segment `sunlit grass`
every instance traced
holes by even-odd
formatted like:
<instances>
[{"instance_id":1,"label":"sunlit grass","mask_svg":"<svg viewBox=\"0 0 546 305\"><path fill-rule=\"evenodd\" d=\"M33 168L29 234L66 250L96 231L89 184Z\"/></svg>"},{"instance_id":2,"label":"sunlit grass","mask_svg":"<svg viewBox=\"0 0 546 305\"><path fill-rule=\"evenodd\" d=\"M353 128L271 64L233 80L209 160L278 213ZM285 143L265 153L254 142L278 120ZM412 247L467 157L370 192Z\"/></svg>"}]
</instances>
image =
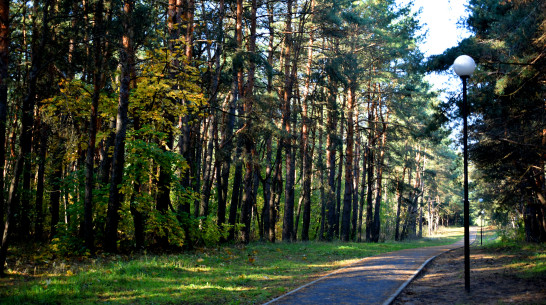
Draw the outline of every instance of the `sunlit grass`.
<instances>
[{"instance_id":1,"label":"sunlit grass","mask_svg":"<svg viewBox=\"0 0 546 305\"><path fill-rule=\"evenodd\" d=\"M0 304L41 304L50 303L73 304L94 304L98 303L119 304L245 304L262 303L332 270L349 264L362 258L388 252L410 248L448 244L452 243L463 237L461 229L445 231L445 237L430 238L406 242L389 242L374 244L361 243L323 242L289 243L255 243L245 246L229 246L173 255L142 255L130 257L121 256L99 257L75 266L65 266L56 274L49 273L36 276L13 276L0 282Z\"/></svg>"},{"instance_id":2,"label":"sunlit grass","mask_svg":"<svg viewBox=\"0 0 546 305\"><path fill-rule=\"evenodd\" d=\"M500 256L506 256L511 257L511 263L503 265L503 268L514 270L517 276L523 278L546 277L546 245L542 243L530 243L522 241L510 240L503 239L498 236L496 231L492 227L486 230L484 227L483 243L483 247L488 248L493 257Z\"/></svg>"}]
</instances>

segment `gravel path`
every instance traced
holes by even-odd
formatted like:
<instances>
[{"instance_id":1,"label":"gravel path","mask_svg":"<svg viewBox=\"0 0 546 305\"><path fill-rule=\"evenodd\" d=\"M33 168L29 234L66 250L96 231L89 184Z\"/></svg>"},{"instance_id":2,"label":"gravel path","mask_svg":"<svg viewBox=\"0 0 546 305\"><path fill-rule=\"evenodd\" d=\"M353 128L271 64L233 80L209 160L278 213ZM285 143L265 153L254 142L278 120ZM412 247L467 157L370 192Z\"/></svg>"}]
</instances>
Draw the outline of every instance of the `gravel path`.
<instances>
[{"instance_id":1,"label":"gravel path","mask_svg":"<svg viewBox=\"0 0 546 305\"><path fill-rule=\"evenodd\" d=\"M264 304L270 305L289 304L389 304L400 292L419 272L428 262L441 253L464 246L464 239L451 245L402 250L366 258L352 265L335 271L325 276ZM476 238L476 229L471 227L470 234L471 242Z\"/></svg>"}]
</instances>

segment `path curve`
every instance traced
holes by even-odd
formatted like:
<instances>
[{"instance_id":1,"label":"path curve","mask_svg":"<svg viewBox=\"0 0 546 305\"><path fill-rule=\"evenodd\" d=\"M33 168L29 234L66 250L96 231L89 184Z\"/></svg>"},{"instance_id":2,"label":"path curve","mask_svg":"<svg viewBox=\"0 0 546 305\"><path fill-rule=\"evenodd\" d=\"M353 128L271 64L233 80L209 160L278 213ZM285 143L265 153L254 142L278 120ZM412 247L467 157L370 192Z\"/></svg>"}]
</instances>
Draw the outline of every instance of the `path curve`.
<instances>
[{"instance_id":1,"label":"path curve","mask_svg":"<svg viewBox=\"0 0 546 305\"><path fill-rule=\"evenodd\" d=\"M336 270L321 278L302 286L264 304L265 305L296 304L379 304L388 305L431 260L440 254L450 250L464 246L464 238L455 243L448 245L402 250L365 258L349 266ZM470 243L476 239L476 228L470 228Z\"/></svg>"}]
</instances>

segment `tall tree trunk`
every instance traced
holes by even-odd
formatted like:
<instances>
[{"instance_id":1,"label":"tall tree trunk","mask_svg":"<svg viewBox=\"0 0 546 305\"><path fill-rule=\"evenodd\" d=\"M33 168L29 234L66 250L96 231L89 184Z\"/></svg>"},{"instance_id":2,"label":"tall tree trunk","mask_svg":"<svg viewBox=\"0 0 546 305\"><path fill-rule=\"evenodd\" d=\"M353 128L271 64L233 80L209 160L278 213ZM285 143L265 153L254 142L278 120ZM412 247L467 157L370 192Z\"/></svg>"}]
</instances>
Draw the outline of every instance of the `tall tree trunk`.
<instances>
[{"instance_id":1,"label":"tall tree trunk","mask_svg":"<svg viewBox=\"0 0 546 305\"><path fill-rule=\"evenodd\" d=\"M421 184L421 147L419 147L416 153L415 160L415 178L412 191L410 197L411 202L410 203L410 208L408 209L410 217L409 222L409 226L408 231L409 237L413 239L417 237L417 228L418 206L418 201L420 194L419 187Z\"/></svg>"},{"instance_id":2,"label":"tall tree trunk","mask_svg":"<svg viewBox=\"0 0 546 305\"><path fill-rule=\"evenodd\" d=\"M399 178L396 178L396 196L397 206L396 210L395 227L395 241L399 241L400 239L400 230L399 232L400 226L400 217L402 202L402 183ZM405 172L405 167L404 169L404 174ZM402 180L403 182L403 178L402 176Z\"/></svg>"},{"instance_id":3,"label":"tall tree trunk","mask_svg":"<svg viewBox=\"0 0 546 305\"><path fill-rule=\"evenodd\" d=\"M32 131L33 127L31 126L28 131L30 133L28 139L29 143L24 143L29 145L28 155L25 155L23 164L22 181L22 188L20 196L20 210L18 214L19 222L19 226L17 230L17 235L21 238L25 238L31 234L31 217L32 213L30 203L32 190L31 189L31 182L32 158L31 154L32 148ZM33 35L39 35L40 29L38 29L39 19L38 13L39 4L34 1L32 5L33 7L33 13L31 14ZM38 40L33 39L32 46L32 53L36 52L38 46L34 42ZM32 108L34 108L36 97L32 97ZM23 121L25 118L25 110L23 104ZM30 91L31 81L29 81L29 89ZM32 90L36 91L36 87ZM31 57L34 59L35 55ZM42 35L46 35L44 32ZM31 86L36 86L36 84ZM32 118L34 113L32 113Z\"/></svg>"},{"instance_id":4,"label":"tall tree trunk","mask_svg":"<svg viewBox=\"0 0 546 305\"><path fill-rule=\"evenodd\" d=\"M119 95L113 158L112 163L112 170L109 194L109 198L106 222L105 237L103 242L105 251L110 252L117 252L117 234L119 219L119 213L123 196L120 192L123 176L123 171L125 160L125 139L127 130L130 87L132 66L134 65L134 51L132 45L133 30L131 17L134 4L133 0L124 0L122 18L123 34L120 52L120 57L121 73L120 78L121 82Z\"/></svg>"},{"instance_id":5,"label":"tall tree trunk","mask_svg":"<svg viewBox=\"0 0 546 305\"><path fill-rule=\"evenodd\" d=\"M326 186L325 175L325 170L326 168L324 160L323 161L324 155L323 143L324 135L324 129L322 126L318 126L319 130L318 157L317 157L319 172L319 183L321 203L321 218L319 235L319 240L325 240L326 236L325 236L327 228L327 220L326 216L327 204L326 191L325 184ZM318 110L320 114L320 122L323 122L324 113L322 105L320 105Z\"/></svg>"},{"instance_id":6,"label":"tall tree trunk","mask_svg":"<svg viewBox=\"0 0 546 305\"><path fill-rule=\"evenodd\" d=\"M366 242L373 242L372 237L373 215L373 188L374 178L375 149L376 149L375 145L376 141L375 134L375 128L373 123L375 119L374 111L376 106L375 100L369 100L368 105L368 121L370 125L370 130L368 135L368 139L369 147L367 154L367 160L368 164L367 169L368 170L367 174L368 178L367 185L367 201L366 224Z\"/></svg>"},{"instance_id":7,"label":"tall tree trunk","mask_svg":"<svg viewBox=\"0 0 546 305\"><path fill-rule=\"evenodd\" d=\"M101 161L99 167L100 184L105 185L110 181L110 177L112 164L112 157L110 153L110 149L114 146L115 138L116 121L113 117L109 123L108 130L111 130L108 135L106 139L102 140L99 144L101 148L99 153Z\"/></svg>"},{"instance_id":8,"label":"tall tree trunk","mask_svg":"<svg viewBox=\"0 0 546 305\"><path fill-rule=\"evenodd\" d=\"M243 161L241 158L243 152L243 148L246 144L246 139L238 136L235 161L236 159L236 165L230 209L228 221L231 227L229 236L229 240L235 240L235 225L237 221L237 213L238 209L241 205L241 198L242 169ZM241 57L243 52L243 34L242 30L243 26L243 4L242 0L237 0L236 13L236 32L235 32L237 47L237 57ZM237 95L237 100L244 96L244 79L242 58L239 59L236 67L234 64L234 72L236 73ZM246 105L238 104L238 114L243 115ZM245 212L249 212L250 207L245 207ZM245 235L246 233L244 228L242 234ZM245 124L240 128L244 130ZM251 182L251 174L248 178ZM239 125L242 124L239 119ZM245 219L245 221L249 221L250 219ZM243 235L243 240L244 242L245 237Z\"/></svg>"},{"instance_id":9,"label":"tall tree trunk","mask_svg":"<svg viewBox=\"0 0 546 305\"><path fill-rule=\"evenodd\" d=\"M340 121L338 135L338 140L337 147L339 155L339 159L337 175L336 180L336 194L335 192L336 200L335 216L334 229L334 235L339 238L340 236L341 205L341 196L342 182L344 159L343 147L342 140L340 140L344 138L344 130L345 112L340 110ZM346 95L342 96L343 100L341 107L341 110L346 108Z\"/></svg>"},{"instance_id":10,"label":"tall tree trunk","mask_svg":"<svg viewBox=\"0 0 546 305\"><path fill-rule=\"evenodd\" d=\"M229 233L228 240L232 241L235 240L236 233L235 226L237 222L237 215L241 200L240 197L241 197L242 171L242 162L241 158L242 152L242 145L240 137L238 141L234 159L235 163L235 169L232 188L232 194L230 206L229 211L228 224L230 225L230 229Z\"/></svg>"},{"instance_id":11,"label":"tall tree trunk","mask_svg":"<svg viewBox=\"0 0 546 305\"><path fill-rule=\"evenodd\" d=\"M172 204L171 202L170 195L172 179L172 171L169 164L159 164L159 174L157 180L157 186L156 209L159 213L163 215L167 213L169 208ZM164 249L169 248L169 232L168 228L163 227L164 232L158 234L157 240L158 246ZM166 143L166 150L172 151L173 147L173 135L170 131L167 136ZM187 213L183 216L189 217L189 211L184 209L183 212ZM189 235L185 237L189 240ZM187 246L190 243L186 243Z\"/></svg>"},{"instance_id":12,"label":"tall tree trunk","mask_svg":"<svg viewBox=\"0 0 546 305\"><path fill-rule=\"evenodd\" d=\"M137 195L141 194L143 191L142 186L141 177L135 177L135 181L133 183L133 192L130 199L130 211L133 217L134 233L135 246L137 250L143 249L145 245L145 215L140 206ZM140 122L140 118L135 114L133 118L134 124L134 130L137 131L141 129ZM137 86L134 83L133 86Z\"/></svg>"},{"instance_id":13,"label":"tall tree trunk","mask_svg":"<svg viewBox=\"0 0 546 305\"><path fill-rule=\"evenodd\" d=\"M182 185L186 188L197 190L197 183L192 183L191 177L199 181L200 177L197 167L198 161L193 153L197 147L192 142L192 138L199 128L199 124L190 125L191 115L188 108L188 113L178 118L181 133L179 137L179 146L180 154L183 155L189 166L189 170L183 174L181 181ZM176 64L185 65L185 62L191 63L193 55L193 42L194 22L195 0L176 0L176 15L178 19L173 30L178 34L176 38L180 38L182 27L185 24L184 43L184 51L185 61ZM181 210L187 212L187 216L190 216L191 208L189 202L185 202ZM181 101L186 107L190 104L188 100ZM198 211L198 207L194 210ZM185 228L186 232L189 229Z\"/></svg>"},{"instance_id":14,"label":"tall tree trunk","mask_svg":"<svg viewBox=\"0 0 546 305\"><path fill-rule=\"evenodd\" d=\"M102 56L103 50L102 46L103 26L103 0L98 0L95 9L95 22L93 28L93 45L94 49L93 54L94 61L93 78L94 89L93 93L88 133L89 137L88 144L86 162L86 174L83 230L85 246L94 254L93 210L94 167L95 148L97 129L98 110L102 80Z\"/></svg>"},{"instance_id":15,"label":"tall tree trunk","mask_svg":"<svg viewBox=\"0 0 546 305\"><path fill-rule=\"evenodd\" d=\"M303 162L303 217L301 239L303 241L309 241L309 231L311 216L311 191L312 157L310 152L309 141L309 118L305 116L303 125L303 138L302 136L303 154L302 153ZM306 104L303 109L303 113L308 111Z\"/></svg>"},{"instance_id":16,"label":"tall tree trunk","mask_svg":"<svg viewBox=\"0 0 546 305\"><path fill-rule=\"evenodd\" d=\"M224 179L222 171L223 166L227 165L228 170L231 165L231 160L226 160L225 164L222 163L224 152L218 144L217 143L215 167L216 171L216 185L218 196L217 223L220 228L224 225L226 217L226 208L227 186L225 189L223 184L227 184L227 178L225 181ZM223 53L224 41L224 15L225 13L224 0L220 0L218 7L218 13L219 17L216 44L216 64L215 62L216 69L215 76L213 80L211 104L215 104L218 92L220 81L222 67L220 61ZM230 111L230 118L234 117L232 116ZM218 125L218 121L213 122ZM214 137L218 137L216 133ZM224 139L221 143L224 144ZM225 129L228 129L227 125ZM226 136L225 132L223 136Z\"/></svg>"},{"instance_id":17,"label":"tall tree trunk","mask_svg":"<svg viewBox=\"0 0 546 305\"><path fill-rule=\"evenodd\" d=\"M413 195L414 190L411 190L412 186L413 176L413 166L409 166L407 170L408 170L408 179L406 184L410 186L410 191L408 192L406 213L405 217L404 222L400 236L400 240L404 240L404 239L408 238L408 232L411 228L411 221L410 223L412 212L412 205Z\"/></svg>"},{"instance_id":18,"label":"tall tree trunk","mask_svg":"<svg viewBox=\"0 0 546 305\"><path fill-rule=\"evenodd\" d=\"M284 148L282 144L283 140L279 140L278 142L275 162L274 165L275 174L273 175L272 188L272 193L270 202L269 206L270 210L269 217L269 229L270 227L269 236L269 242L276 242L276 224L278 216L280 201L282 193L282 152Z\"/></svg>"},{"instance_id":19,"label":"tall tree trunk","mask_svg":"<svg viewBox=\"0 0 546 305\"><path fill-rule=\"evenodd\" d=\"M353 196L354 188L353 183L354 178L353 174L354 158L353 154L354 152L354 109L356 100L355 93L356 86L355 82L351 80L348 85L347 98L348 103L347 124L345 174L345 189L343 203L343 209L341 227L341 232L340 236L342 241L350 241L350 235L351 213L353 202Z\"/></svg>"},{"instance_id":20,"label":"tall tree trunk","mask_svg":"<svg viewBox=\"0 0 546 305\"><path fill-rule=\"evenodd\" d=\"M35 207L36 211L35 228L34 233L36 241L42 241L44 236L44 213L43 209L44 187L44 180L46 157L49 135L49 131L48 127L44 122L38 123L40 131L40 140L38 152L38 170L37 177L36 194Z\"/></svg>"},{"instance_id":21,"label":"tall tree trunk","mask_svg":"<svg viewBox=\"0 0 546 305\"><path fill-rule=\"evenodd\" d=\"M265 160L266 164L265 173L265 179L263 179L263 196L264 202L262 210L262 222L261 226L263 234L262 239L268 239L270 230L270 211L271 189L272 161L272 140L271 133L266 134L266 144Z\"/></svg>"},{"instance_id":22,"label":"tall tree trunk","mask_svg":"<svg viewBox=\"0 0 546 305\"><path fill-rule=\"evenodd\" d=\"M0 249L0 276L4 276L4 268L11 235L10 228L15 214L19 212L17 208L19 201L18 188L25 163L30 162L31 142L31 136L37 85L37 81L43 67L43 60L45 53L36 51L32 59L31 69L29 75L27 96L23 99L22 112L23 112L21 125L20 150L13 171L13 179L8 192L6 218L3 231ZM47 0L43 6L43 14L41 34L38 44L34 46L34 50L44 50L49 39L49 16L52 0ZM9 26L5 17L9 15L9 2L1 2L0 3L0 16L2 24L0 28L0 34L4 34L4 30L9 32ZM6 58L0 58L3 63L6 62ZM5 40L0 43L5 43L6 36L2 38ZM3 11L2 9L8 9L8 12ZM39 5L35 2L34 5Z\"/></svg>"},{"instance_id":23,"label":"tall tree trunk","mask_svg":"<svg viewBox=\"0 0 546 305\"><path fill-rule=\"evenodd\" d=\"M10 0L1 0L0 3L0 189L4 190L4 180L6 145L6 133L7 117L8 87L7 83L9 79L9 56L10 34L10 19L9 12ZM0 224L4 218L5 202L4 191L0 192ZM0 266L0 274L4 268ZM0 232L2 233L3 229Z\"/></svg>"},{"instance_id":24,"label":"tall tree trunk","mask_svg":"<svg viewBox=\"0 0 546 305\"><path fill-rule=\"evenodd\" d=\"M295 239L293 235L294 223L294 194L295 172L293 157L291 121L291 103L293 84L292 73L290 65L291 64L292 42L292 14L293 0L287 0L287 10L285 28L285 39L283 52L284 70L283 104L282 115L282 124L285 133L284 138L284 144L286 164L285 204L284 210L282 240L284 241L291 241Z\"/></svg>"},{"instance_id":25,"label":"tall tree trunk","mask_svg":"<svg viewBox=\"0 0 546 305\"><path fill-rule=\"evenodd\" d=\"M215 146L216 148L216 154L218 154L218 119L216 113L213 112L210 116L212 127L207 146L207 154L205 158L205 167L203 181L202 195L200 205L204 213L208 216L208 208L210 204L210 197L215 174L216 173L217 182L220 178L220 171L221 165L218 158L215 158L214 164L212 163ZM221 59L223 51L223 44L224 10L224 0L219 0L218 12L219 18L214 38L216 42L216 49L214 55L214 73L211 73L210 99L209 104L214 108L218 108L218 91L221 75ZM223 212L225 219L225 208ZM209 48L209 53L211 52Z\"/></svg>"},{"instance_id":26,"label":"tall tree trunk","mask_svg":"<svg viewBox=\"0 0 546 305\"><path fill-rule=\"evenodd\" d=\"M263 190L264 202L262 216L264 236L269 241L274 242L275 240L274 236L275 224L274 219L271 218L272 208L272 176L273 172L272 155L272 132L267 132L266 137L266 167L265 178L263 182ZM266 73L267 75L267 93L271 94L273 87L273 68L272 70L274 53L274 26L273 28L274 19L271 2L267 2L268 24L269 35L268 42L268 54L267 61L269 66ZM268 114L272 117L273 110L270 109ZM271 232L273 229L273 240L271 240Z\"/></svg>"},{"instance_id":27,"label":"tall tree trunk","mask_svg":"<svg viewBox=\"0 0 546 305\"><path fill-rule=\"evenodd\" d=\"M344 165L343 159L344 155L343 154L343 145L339 144L338 146L338 150L340 158L338 164L339 168L337 172L336 181L336 195L335 193L336 199L335 215L334 230L334 235L339 238L340 229L341 199L342 179L343 173L343 163ZM343 138L343 133L341 129L339 134L340 138ZM342 128L343 124L340 124L340 128Z\"/></svg>"},{"instance_id":28,"label":"tall tree trunk","mask_svg":"<svg viewBox=\"0 0 546 305\"><path fill-rule=\"evenodd\" d=\"M251 221L251 212L252 208L255 204L254 180L256 171L255 161L256 157L256 153L255 142L252 131L253 127L252 117L254 97L255 65L254 61L256 49L256 20L257 4L256 0L251 0L250 30L249 51L251 58L249 64L248 79L248 83L246 87L245 98L244 112L247 116L246 123L244 127L245 157L245 170L244 193L241 212L241 221L244 226L242 232L242 242L246 243L250 242ZM240 3L242 12L242 0L238 0L238 12Z\"/></svg>"},{"instance_id":29,"label":"tall tree trunk","mask_svg":"<svg viewBox=\"0 0 546 305\"><path fill-rule=\"evenodd\" d=\"M309 35L306 71L305 86L304 96L302 102L302 113L301 111L302 121L301 141L302 147L302 161L303 189L302 193L303 201L303 216L301 240L304 241L309 241L309 230L311 215L311 186L312 158L310 150L309 135L310 124L309 111L309 101L313 56L314 34L314 28L311 27ZM311 0L311 7L310 14L314 14L315 1Z\"/></svg>"},{"instance_id":30,"label":"tall tree trunk","mask_svg":"<svg viewBox=\"0 0 546 305\"><path fill-rule=\"evenodd\" d=\"M231 98L228 111L222 139L217 158L220 164L217 168L219 176L217 180L218 196L218 209L217 214L219 227L225 224L226 217L227 201L229 181L229 175L232 161L233 139L233 132L235 124L235 116L237 101L238 87L236 78L235 76L232 86Z\"/></svg>"},{"instance_id":31,"label":"tall tree trunk","mask_svg":"<svg viewBox=\"0 0 546 305\"><path fill-rule=\"evenodd\" d=\"M221 144L217 152L217 158L219 165L217 168L218 208L217 212L218 224L221 228L225 224L229 181L229 175L232 161L233 139L234 135L233 131L235 126L235 117L237 106L237 100L240 93L238 90L239 84L238 85L237 71L233 70L233 79L231 91L231 97L225 119L225 123L222 134L223 134ZM220 4L221 11L223 16L223 0ZM233 231L232 227L229 232Z\"/></svg>"},{"instance_id":32,"label":"tall tree trunk","mask_svg":"<svg viewBox=\"0 0 546 305\"><path fill-rule=\"evenodd\" d=\"M336 87L334 83L328 87L329 91L327 109L327 157L328 182L327 195L327 213L328 217L327 240L332 240L334 236L334 231L336 220L335 189L336 158L337 146L336 138L337 120L336 100L337 96Z\"/></svg>"},{"instance_id":33,"label":"tall tree trunk","mask_svg":"<svg viewBox=\"0 0 546 305\"><path fill-rule=\"evenodd\" d=\"M404 189L405 178L407 169L408 145L407 140L404 145L404 153L403 164L402 177L396 177L396 191L397 205L395 223L395 240L398 241L401 239L399 228L400 230L400 220L401 220L400 216L401 212Z\"/></svg>"},{"instance_id":34,"label":"tall tree trunk","mask_svg":"<svg viewBox=\"0 0 546 305\"><path fill-rule=\"evenodd\" d=\"M367 143L364 147L364 155L362 159L362 164L363 166L362 171L361 190L359 206L358 219L358 236L357 241L360 242L362 241L362 229L363 213L365 202L365 194L366 186L367 166L367 162L369 151L369 150Z\"/></svg>"},{"instance_id":35,"label":"tall tree trunk","mask_svg":"<svg viewBox=\"0 0 546 305\"><path fill-rule=\"evenodd\" d=\"M201 197L199 205L199 217L208 217L209 211L209 204L211 193L212 185L213 167L214 169L212 158L213 158L214 142L214 136L217 132L217 124L214 115L210 115L209 118L209 130L207 142L206 155L204 162L204 170L203 183L201 191Z\"/></svg>"},{"instance_id":36,"label":"tall tree trunk","mask_svg":"<svg viewBox=\"0 0 546 305\"><path fill-rule=\"evenodd\" d=\"M374 243L379 241L380 233L381 220L380 215L382 196L381 195L383 188L382 181L383 183L383 169L385 168L384 161L385 157L387 128L389 113L387 108L386 119L384 116L381 109L381 105L379 103L378 110L383 126L381 133L380 151L377 160L377 175L376 179L377 183L376 196L376 200L374 210L373 228L372 233Z\"/></svg>"},{"instance_id":37,"label":"tall tree trunk","mask_svg":"<svg viewBox=\"0 0 546 305\"><path fill-rule=\"evenodd\" d=\"M358 190L360 178L360 167L359 167L361 155L361 139L360 135L358 131L359 124L358 120L359 116L358 108L355 104L355 120L356 118L355 127L355 153L353 165L353 169L354 175L353 184L354 188L353 191L352 206L351 229L351 240L357 241L358 218L359 206L359 194Z\"/></svg>"},{"instance_id":38,"label":"tall tree trunk","mask_svg":"<svg viewBox=\"0 0 546 305\"><path fill-rule=\"evenodd\" d=\"M50 234L49 236L50 240L55 237L56 233L56 227L59 221L60 204L61 196L62 171L63 169L64 144L64 140L56 133L52 141L56 146L54 150L52 164L53 167L50 181L53 189L50 192L50 198L49 198L51 218L50 221Z\"/></svg>"}]
</instances>

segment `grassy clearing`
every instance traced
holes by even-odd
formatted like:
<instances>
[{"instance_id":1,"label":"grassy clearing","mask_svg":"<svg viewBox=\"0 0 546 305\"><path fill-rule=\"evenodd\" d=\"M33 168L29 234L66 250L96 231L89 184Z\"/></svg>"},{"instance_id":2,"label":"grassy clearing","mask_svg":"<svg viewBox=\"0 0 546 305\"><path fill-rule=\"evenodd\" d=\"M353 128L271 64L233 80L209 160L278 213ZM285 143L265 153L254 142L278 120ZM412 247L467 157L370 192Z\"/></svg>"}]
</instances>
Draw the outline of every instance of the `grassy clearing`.
<instances>
[{"instance_id":1,"label":"grassy clearing","mask_svg":"<svg viewBox=\"0 0 546 305\"><path fill-rule=\"evenodd\" d=\"M502 238L496 234L496 231L490 230L484 231L483 245L494 258L509 257L509 263L503 265L503 269L507 269L516 276L522 278L542 278L546 277L546 244L535 243L531 243L509 239Z\"/></svg>"},{"instance_id":2,"label":"grassy clearing","mask_svg":"<svg viewBox=\"0 0 546 305\"><path fill-rule=\"evenodd\" d=\"M255 243L245 246L223 247L173 255L165 255L111 256L88 259L82 262L56 262L42 274L30 275L31 270L21 271L12 271L11 276L0 280L0 304L93 304L97 303L118 304L247 304L262 303L332 270L352 263L361 258L403 249L449 244L462 238L462 229L447 229L441 236L408 242L390 242L374 244L333 242L281 243L274 244L264 243Z\"/></svg>"}]
</instances>

